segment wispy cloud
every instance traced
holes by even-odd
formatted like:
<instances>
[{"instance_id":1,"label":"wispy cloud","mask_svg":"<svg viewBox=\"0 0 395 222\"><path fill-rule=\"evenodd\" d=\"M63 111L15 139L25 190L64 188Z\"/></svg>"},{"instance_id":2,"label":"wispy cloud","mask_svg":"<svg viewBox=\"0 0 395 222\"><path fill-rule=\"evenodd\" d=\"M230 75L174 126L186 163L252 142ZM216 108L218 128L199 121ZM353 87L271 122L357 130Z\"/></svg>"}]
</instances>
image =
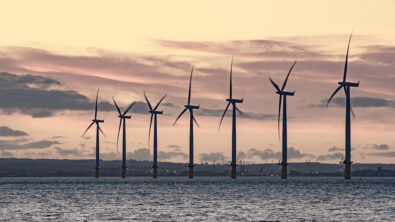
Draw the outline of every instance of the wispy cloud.
<instances>
[{"instance_id":1,"label":"wispy cloud","mask_svg":"<svg viewBox=\"0 0 395 222\"><path fill-rule=\"evenodd\" d=\"M228 55L232 55L240 57L261 58L285 58L308 57L322 57L323 53L315 50L306 45L300 45L285 41L256 39L258 40L237 40L225 42L216 42L208 41L204 42L188 41L155 40L159 45L169 48L183 49L187 50Z\"/></svg>"},{"instance_id":2,"label":"wispy cloud","mask_svg":"<svg viewBox=\"0 0 395 222\"><path fill-rule=\"evenodd\" d=\"M175 151L180 152L181 151L181 147L177 145L168 145L167 148L172 149Z\"/></svg>"},{"instance_id":3,"label":"wispy cloud","mask_svg":"<svg viewBox=\"0 0 395 222\"><path fill-rule=\"evenodd\" d=\"M362 54L360 54L360 58L365 61L368 62L374 62L383 64L388 65L394 65L395 61L395 48L394 46L376 45L372 45L368 46L365 46L366 51Z\"/></svg>"},{"instance_id":4,"label":"wispy cloud","mask_svg":"<svg viewBox=\"0 0 395 222\"><path fill-rule=\"evenodd\" d=\"M94 106L94 101L89 100L86 96L75 91L56 89L49 89L53 86L59 86L62 84L56 80L42 76L22 75L18 75L7 73L0 73L0 78L3 82L0 85L0 109L2 109L5 114L13 114L14 112L18 112L29 115L36 118L53 116L58 112L68 110L91 110ZM131 112L142 114L148 114L147 103L140 101L136 101L136 103L131 110ZM110 102L102 101L97 105L101 111L115 111L114 105ZM169 102L163 105L167 107L177 107L177 106ZM0 129L0 135L2 132L6 133L6 129Z\"/></svg>"},{"instance_id":5,"label":"wispy cloud","mask_svg":"<svg viewBox=\"0 0 395 222\"><path fill-rule=\"evenodd\" d=\"M6 126L0 126L0 136L7 137L14 137L27 136L28 134L26 132L18 130L14 130Z\"/></svg>"},{"instance_id":6,"label":"wispy cloud","mask_svg":"<svg viewBox=\"0 0 395 222\"><path fill-rule=\"evenodd\" d=\"M59 147L54 147L54 148L58 154L59 155L62 157L73 156L84 156L88 153L86 151L75 148L71 149L66 149Z\"/></svg>"},{"instance_id":7,"label":"wispy cloud","mask_svg":"<svg viewBox=\"0 0 395 222\"><path fill-rule=\"evenodd\" d=\"M344 151L344 148L340 148L335 146L330 148L329 147L328 152L333 152Z\"/></svg>"},{"instance_id":8,"label":"wispy cloud","mask_svg":"<svg viewBox=\"0 0 395 222\"><path fill-rule=\"evenodd\" d=\"M0 140L0 150L16 150L35 149L42 149L52 147L50 146L57 144L61 144L57 141L47 140L42 140L31 142L26 143L25 140Z\"/></svg>"},{"instance_id":9,"label":"wispy cloud","mask_svg":"<svg viewBox=\"0 0 395 222\"><path fill-rule=\"evenodd\" d=\"M363 148L366 149L380 150L384 151L385 150L389 150L389 148L390 148L388 144L370 144L368 145L367 145Z\"/></svg>"},{"instance_id":10,"label":"wispy cloud","mask_svg":"<svg viewBox=\"0 0 395 222\"><path fill-rule=\"evenodd\" d=\"M3 82L0 85L0 107L6 114L11 114L17 111L24 114L30 115L33 117L46 117L54 115L54 112L66 110L87 110L93 108L93 102L89 100L86 96L82 95L75 91L56 89L50 89L51 86L60 86L59 82L53 79L40 76L24 75L18 75L7 73L0 73L0 80ZM99 107L104 110L113 110L113 106L108 102L100 102Z\"/></svg>"},{"instance_id":11,"label":"wispy cloud","mask_svg":"<svg viewBox=\"0 0 395 222\"><path fill-rule=\"evenodd\" d=\"M266 149L262 151L255 148L252 148L248 150L247 155L250 157L258 157L262 160L275 159L281 159L282 157L282 153L280 152L275 152L271 149ZM302 153L300 150L296 149L293 147L289 147L287 152L288 158L289 159L298 159L306 157L311 158L315 157L314 156L314 155L306 153Z\"/></svg>"},{"instance_id":12,"label":"wispy cloud","mask_svg":"<svg viewBox=\"0 0 395 222\"><path fill-rule=\"evenodd\" d=\"M153 159L152 155L149 149L145 148L140 148L133 151L134 152L129 152L127 153L127 157L128 159L132 159L140 161L152 161ZM184 159L188 157L188 155L182 152L176 151L168 151L170 152L163 151L159 151L158 154L158 161L164 161L173 159L177 159L179 158ZM120 158L120 154L118 153L105 153L100 157L103 159L118 159Z\"/></svg>"},{"instance_id":13,"label":"wispy cloud","mask_svg":"<svg viewBox=\"0 0 395 222\"><path fill-rule=\"evenodd\" d=\"M372 156L381 157L394 158L395 156L395 152L377 152L373 153L368 153L365 155Z\"/></svg>"},{"instance_id":14,"label":"wispy cloud","mask_svg":"<svg viewBox=\"0 0 395 222\"><path fill-rule=\"evenodd\" d=\"M252 119L257 120L274 120L276 117L276 115L272 114L255 113L251 112L244 112L241 114L237 116L240 118ZM195 112L197 116L212 116L221 117L224 111L224 109L211 109L203 108L196 111ZM225 116L227 117L231 117L232 113L228 111Z\"/></svg>"},{"instance_id":15,"label":"wispy cloud","mask_svg":"<svg viewBox=\"0 0 395 222\"><path fill-rule=\"evenodd\" d=\"M180 158L184 160L185 159L189 156L188 155L180 151L171 151L169 152L159 151L158 155L158 159L163 161L164 160L168 160L176 158Z\"/></svg>"},{"instance_id":16,"label":"wispy cloud","mask_svg":"<svg viewBox=\"0 0 395 222\"><path fill-rule=\"evenodd\" d=\"M10 152L6 151L2 150L4 151L1 151L1 156L4 158L9 158L13 157L13 154Z\"/></svg>"},{"instance_id":17,"label":"wispy cloud","mask_svg":"<svg viewBox=\"0 0 395 222\"><path fill-rule=\"evenodd\" d=\"M355 98L351 98L351 101L352 107L366 108L375 107L388 107L395 108L395 101L380 98L366 97L353 97ZM345 107L345 97L337 97L333 98L330 105L329 106ZM309 107L327 108L326 107L327 99L323 100L322 100L320 104L310 104Z\"/></svg>"},{"instance_id":18,"label":"wispy cloud","mask_svg":"<svg viewBox=\"0 0 395 222\"><path fill-rule=\"evenodd\" d=\"M205 153L199 154L199 160L203 162L223 162L226 158L226 156L221 152L212 152L210 153Z\"/></svg>"},{"instance_id":19,"label":"wispy cloud","mask_svg":"<svg viewBox=\"0 0 395 222\"><path fill-rule=\"evenodd\" d=\"M344 157L343 153L337 152L335 153L333 153L320 155L315 159L318 161L322 161L335 160L339 160L339 161L344 158Z\"/></svg>"}]
</instances>

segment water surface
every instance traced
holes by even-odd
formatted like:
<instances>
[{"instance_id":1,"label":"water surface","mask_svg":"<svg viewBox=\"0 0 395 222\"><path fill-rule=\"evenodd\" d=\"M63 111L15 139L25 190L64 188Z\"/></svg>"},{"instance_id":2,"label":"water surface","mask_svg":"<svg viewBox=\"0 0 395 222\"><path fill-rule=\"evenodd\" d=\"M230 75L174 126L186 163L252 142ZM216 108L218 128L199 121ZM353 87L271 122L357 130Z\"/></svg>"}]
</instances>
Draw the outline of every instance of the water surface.
<instances>
[{"instance_id":1,"label":"water surface","mask_svg":"<svg viewBox=\"0 0 395 222\"><path fill-rule=\"evenodd\" d=\"M90 178L0 178L0 220L9 221L15 220L32 221L108 221L112 220L127 221L278 221L393 221L395 217L395 178L355 178L350 181L346 181L341 178L291 178L287 180L282 180L278 178L238 178L234 180L227 178L199 178L191 179L179 178L160 178L156 180L149 178L102 178L98 179Z\"/></svg>"}]
</instances>

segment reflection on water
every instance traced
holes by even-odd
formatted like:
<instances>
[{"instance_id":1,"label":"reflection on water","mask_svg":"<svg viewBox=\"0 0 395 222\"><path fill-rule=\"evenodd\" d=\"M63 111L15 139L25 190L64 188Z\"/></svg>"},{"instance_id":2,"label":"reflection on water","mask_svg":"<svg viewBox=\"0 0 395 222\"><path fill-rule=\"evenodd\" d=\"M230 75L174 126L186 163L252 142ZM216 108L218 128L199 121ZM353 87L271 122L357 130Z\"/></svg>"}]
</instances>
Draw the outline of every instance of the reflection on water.
<instances>
[{"instance_id":1,"label":"reflection on water","mask_svg":"<svg viewBox=\"0 0 395 222\"><path fill-rule=\"evenodd\" d=\"M160 178L156 180L149 178L102 178L98 179L90 178L0 178L0 220L49 221L77 221L140 220L181 221L199 220L210 221L243 221L247 220L284 221L393 221L395 213L395 178L355 178L350 181L346 181L341 178L291 178L287 180L283 180L276 178L239 178L235 180L228 178L196 178L192 180L185 178Z\"/></svg>"}]
</instances>

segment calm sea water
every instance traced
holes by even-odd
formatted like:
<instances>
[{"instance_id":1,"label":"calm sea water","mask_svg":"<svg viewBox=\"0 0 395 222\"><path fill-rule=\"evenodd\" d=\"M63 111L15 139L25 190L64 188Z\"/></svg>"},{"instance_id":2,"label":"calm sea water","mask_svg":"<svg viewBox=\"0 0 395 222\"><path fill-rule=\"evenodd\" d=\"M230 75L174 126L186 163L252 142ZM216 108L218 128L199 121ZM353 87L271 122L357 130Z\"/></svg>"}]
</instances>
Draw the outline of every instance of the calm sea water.
<instances>
[{"instance_id":1,"label":"calm sea water","mask_svg":"<svg viewBox=\"0 0 395 222\"><path fill-rule=\"evenodd\" d=\"M185 178L160 178L156 180L149 178L102 178L98 179L90 178L0 178L0 221L108 221L112 220L127 221L395 221L395 178L355 178L350 181L346 181L341 178L291 178L287 180L282 180L278 178L239 178L235 180L228 178L196 178L192 180Z\"/></svg>"}]
</instances>

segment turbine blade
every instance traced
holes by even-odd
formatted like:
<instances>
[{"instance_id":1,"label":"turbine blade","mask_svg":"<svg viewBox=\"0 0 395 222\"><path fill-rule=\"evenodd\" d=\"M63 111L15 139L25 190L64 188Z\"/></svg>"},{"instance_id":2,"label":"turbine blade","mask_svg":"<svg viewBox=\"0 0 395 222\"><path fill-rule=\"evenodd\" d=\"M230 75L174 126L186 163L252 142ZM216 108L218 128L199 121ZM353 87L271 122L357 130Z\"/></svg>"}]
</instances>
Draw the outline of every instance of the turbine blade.
<instances>
[{"instance_id":1,"label":"turbine blade","mask_svg":"<svg viewBox=\"0 0 395 222\"><path fill-rule=\"evenodd\" d=\"M105 136L106 136L104 132L102 130L100 126L98 126L100 132Z\"/></svg>"},{"instance_id":2,"label":"turbine blade","mask_svg":"<svg viewBox=\"0 0 395 222\"><path fill-rule=\"evenodd\" d=\"M279 102L278 117L278 131L279 141L280 139L280 122L281 108L282 99L282 95L280 94L279 98Z\"/></svg>"},{"instance_id":3,"label":"turbine blade","mask_svg":"<svg viewBox=\"0 0 395 222\"><path fill-rule=\"evenodd\" d=\"M127 115L126 114L136 103L137 102L133 102L125 111L123 114L123 115Z\"/></svg>"},{"instance_id":4,"label":"turbine blade","mask_svg":"<svg viewBox=\"0 0 395 222\"><path fill-rule=\"evenodd\" d=\"M119 142L118 144L119 140L119 136L122 122L122 118L120 118L119 129L118 128L117 141L117 154L118 152L118 146Z\"/></svg>"},{"instance_id":5,"label":"turbine blade","mask_svg":"<svg viewBox=\"0 0 395 222\"><path fill-rule=\"evenodd\" d=\"M180 117L184 114L187 109L186 107L179 115L176 119L174 123L173 124L174 127L176 123Z\"/></svg>"},{"instance_id":6,"label":"turbine blade","mask_svg":"<svg viewBox=\"0 0 395 222\"><path fill-rule=\"evenodd\" d=\"M152 107L144 91L144 96L148 105L150 110L152 111Z\"/></svg>"},{"instance_id":7,"label":"turbine blade","mask_svg":"<svg viewBox=\"0 0 395 222\"><path fill-rule=\"evenodd\" d=\"M232 99L232 76L233 62L234 57L232 57L231 65L230 72L230 91L229 98Z\"/></svg>"},{"instance_id":8,"label":"turbine blade","mask_svg":"<svg viewBox=\"0 0 395 222\"><path fill-rule=\"evenodd\" d=\"M279 93L281 91L279 87L271 78L270 76L269 79L272 84Z\"/></svg>"},{"instance_id":9,"label":"turbine blade","mask_svg":"<svg viewBox=\"0 0 395 222\"><path fill-rule=\"evenodd\" d=\"M191 83L192 79L193 69L194 68L192 65L192 68L190 76L189 86L188 101L188 105L190 105L191 95Z\"/></svg>"},{"instance_id":10,"label":"turbine blade","mask_svg":"<svg viewBox=\"0 0 395 222\"><path fill-rule=\"evenodd\" d=\"M200 126L194 116L193 115L193 120L197 126L199 129L200 127Z\"/></svg>"},{"instance_id":11,"label":"turbine blade","mask_svg":"<svg viewBox=\"0 0 395 222\"><path fill-rule=\"evenodd\" d=\"M117 104L113 96L113 101L120 116L121 115L122 115L118 105Z\"/></svg>"},{"instance_id":12,"label":"turbine blade","mask_svg":"<svg viewBox=\"0 0 395 222\"><path fill-rule=\"evenodd\" d=\"M155 114L151 113L150 124L149 129L148 144L148 148L150 148L150 138L151 130L153 118L153 115Z\"/></svg>"},{"instance_id":13,"label":"turbine blade","mask_svg":"<svg viewBox=\"0 0 395 222\"><path fill-rule=\"evenodd\" d=\"M295 60L290 69L282 86L281 91L283 91L284 90L288 80L289 76L297 62L296 60Z\"/></svg>"},{"instance_id":14,"label":"turbine blade","mask_svg":"<svg viewBox=\"0 0 395 222\"><path fill-rule=\"evenodd\" d=\"M98 87L97 93L95 107L95 115L94 119L96 120L97 119L97 115L98 101L99 88Z\"/></svg>"},{"instance_id":15,"label":"turbine blade","mask_svg":"<svg viewBox=\"0 0 395 222\"><path fill-rule=\"evenodd\" d=\"M328 107L329 105L329 104L332 99L335 95L343 86L339 86L332 94L328 100L327 105Z\"/></svg>"},{"instance_id":16,"label":"turbine blade","mask_svg":"<svg viewBox=\"0 0 395 222\"><path fill-rule=\"evenodd\" d=\"M91 127L95 122L93 120L92 122L85 131L82 136L83 137L84 137L86 133Z\"/></svg>"},{"instance_id":17,"label":"turbine blade","mask_svg":"<svg viewBox=\"0 0 395 222\"><path fill-rule=\"evenodd\" d=\"M154 108L154 110L156 110L164 99L165 99L167 95L165 94L160 100Z\"/></svg>"},{"instance_id":18,"label":"turbine blade","mask_svg":"<svg viewBox=\"0 0 395 222\"><path fill-rule=\"evenodd\" d=\"M349 49L352 36L352 32L351 35L350 34L347 50L345 64L344 70L343 81L344 82L346 81L346 77L347 73L348 63Z\"/></svg>"},{"instance_id":19,"label":"turbine blade","mask_svg":"<svg viewBox=\"0 0 395 222\"><path fill-rule=\"evenodd\" d=\"M242 115L244 115L244 112L242 111L236 106L236 110Z\"/></svg>"},{"instance_id":20,"label":"turbine blade","mask_svg":"<svg viewBox=\"0 0 395 222\"><path fill-rule=\"evenodd\" d=\"M219 130L222 123L224 117L230 105L230 101L227 105L221 118L218 130Z\"/></svg>"}]
</instances>

